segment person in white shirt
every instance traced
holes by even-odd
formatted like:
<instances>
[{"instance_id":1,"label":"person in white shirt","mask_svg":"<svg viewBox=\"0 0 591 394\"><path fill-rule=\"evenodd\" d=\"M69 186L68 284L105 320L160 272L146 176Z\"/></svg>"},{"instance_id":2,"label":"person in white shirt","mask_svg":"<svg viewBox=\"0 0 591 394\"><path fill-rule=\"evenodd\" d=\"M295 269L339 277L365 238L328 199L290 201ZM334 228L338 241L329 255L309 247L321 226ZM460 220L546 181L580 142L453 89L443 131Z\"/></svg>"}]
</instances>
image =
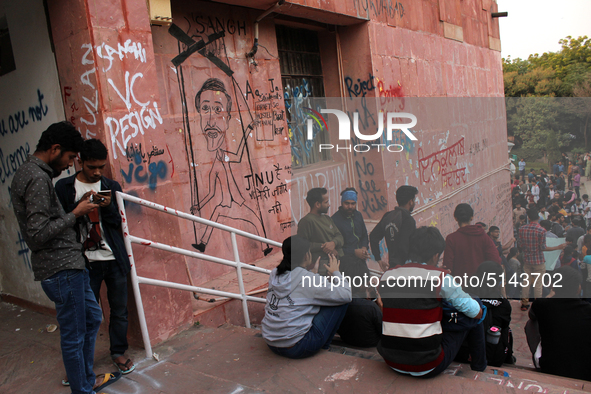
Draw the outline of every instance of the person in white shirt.
<instances>
[{"instance_id":1,"label":"person in white shirt","mask_svg":"<svg viewBox=\"0 0 591 394\"><path fill-rule=\"evenodd\" d=\"M539 199L540 189L537 183L534 183L532 187L531 192L534 198L534 202L537 203Z\"/></svg>"},{"instance_id":2,"label":"person in white shirt","mask_svg":"<svg viewBox=\"0 0 591 394\"><path fill-rule=\"evenodd\" d=\"M585 212L584 216L586 220L586 226L587 228L591 227L591 202L589 201L589 197L586 193L582 196L583 202L581 203L585 206L584 211Z\"/></svg>"}]
</instances>

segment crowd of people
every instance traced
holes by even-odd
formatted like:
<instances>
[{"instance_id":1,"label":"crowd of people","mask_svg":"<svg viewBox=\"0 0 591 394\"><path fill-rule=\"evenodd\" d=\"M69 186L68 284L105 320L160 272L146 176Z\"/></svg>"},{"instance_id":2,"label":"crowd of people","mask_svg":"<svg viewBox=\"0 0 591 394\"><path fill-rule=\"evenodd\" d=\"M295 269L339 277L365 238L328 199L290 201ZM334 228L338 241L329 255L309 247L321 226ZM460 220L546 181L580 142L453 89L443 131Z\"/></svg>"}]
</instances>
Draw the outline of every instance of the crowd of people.
<instances>
[{"instance_id":1,"label":"crowd of people","mask_svg":"<svg viewBox=\"0 0 591 394\"><path fill-rule=\"evenodd\" d=\"M388 365L397 372L422 377L436 376L447 368L453 360L469 361L473 370L482 371L488 366L516 362L512 352L512 336L510 328L511 307L504 294L502 257L514 243L500 245L500 228L492 226L487 233L482 223L472 224L474 213L469 204L459 204L453 213L459 228L445 239L436 227L417 227L412 214L418 189L406 184L396 190L396 208L386 213L369 233L362 216L356 209L358 195L353 187L342 191L339 209L333 216L327 216L330 205L326 188L309 189L306 199L311 211L298 223L297 233L283 242L283 260L270 276L265 317L262 322L263 337L273 352L291 358L307 357L329 346L336 332L342 342L359 347L376 347ZM497 279L494 285L457 283L454 277L481 275ZM372 275L367 263L371 255L383 271L381 276ZM414 277L425 280L411 284Z\"/></svg>"},{"instance_id":2,"label":"crowd of people","mask_svg":"<svg viewBox=\"0 0 591 394\"><path fill-rule=\"evenodd\" d=\"M354 187L342 190L339 211L328 217L330 203L326 188L312 188L305 197L311 211L299 221L296 234L282 242L283 260L271 274L261 334L272 352L290 358L305 358L329 347L336 333L349 345L376 348L388 366L397 372L419 377L434 377L446 369L453 360L468 362L475 371L516 361L512 351L511 305L507 299L521 296L521 309L530 313L526 331L533 358L542 371L591 381L591 363L582 349L591 348L591 340L586 334L591 328L591 250L591 204L586 193L579 197L582 163L570 164L565 156L550 176L543 170L525 175L525 160L512 185L514 236L502 245L499 227L474 223L475 212L469 204L459 203L453 213L459 229L444 238L436 227L417 227L412 214L418 189L407 184L396 189L396 204L369 233L360 212L356 210L358 195ZM20 229L30 249L33 273L48 297L55 303L60 332L62 355L67 377L62 381L75 393L95 393L133 371L136 365L125 355L127 348L127 275L131 266L123 245L121 218L113 193L122 189L118 183L104 176L108 150L98 139L84 140L70 123L54 123L42 134L35 151L17 171L11 185L11 200ZM100 290L105 282L110 312L109 332L111 356L118 371L96 376L93 370L94 346L101 319ZM79 156L81 170L54 185L52 181ZM369 270L367 263L372 255L383 272ZM549 262L543 252L561 250L560 256ZM546 278L550 270L553 281L535 280L536 276ZM591 157L586 157L587 177L591 164ZM535 302L529 306L531 286Z\"/></svg>"},{"instance_id":3,"label":"crowd of people","mask_svg":"<svg viewBox=\"0 0 591 394\"><path fill-rule=\"evenodd\" d=\"M453 213L459 229L444 238L436 227L417 227L412 214L418 189L405 184L396 191L397 208L386 213L372 231L368 232L362 216L356 209L357 193L353 187L342 191L340 208L332 217L327 215L330 205L327 189L312 188L305 197L311 211L298 223L297 234L285 240L282 263L271 273L265 316L262 323L263 337L273 352L291 358L307 357L329 347L333 336L338 333L341 341L354 346L376 347L388 366L399 373L420 377L432 377L442 372L454 361L470 363L472 370L483 371L487 365L496 366L515 363L512 332L510 327L512 310L510 299L521 299L521 311L528 311L529 320L526 332L536 365L544 372L591 381L591 362L573 354L577 348L573 340L586 347L588 339L559 339L558 328L567 329L570 313L579 312L577 333L591 328L591 307L582 278L589 276L585 266L591 262L591 206L585 193L579 200L580 176L577 166L567 164L572 175L569 191L564 192L556 177L542 173L523 182L519 174L512 185L514 233L503 245L499 227L479 222L473 224L475 213L469 204L459 203ZM369 270L367 263L371 255L380 266L382 274ZM548 262L545 252L558 251L556 261ZM555 310L560 322L553 321L548 309ZM550 237L565 238L547 242Z\"/></svg>"}]
</instances>

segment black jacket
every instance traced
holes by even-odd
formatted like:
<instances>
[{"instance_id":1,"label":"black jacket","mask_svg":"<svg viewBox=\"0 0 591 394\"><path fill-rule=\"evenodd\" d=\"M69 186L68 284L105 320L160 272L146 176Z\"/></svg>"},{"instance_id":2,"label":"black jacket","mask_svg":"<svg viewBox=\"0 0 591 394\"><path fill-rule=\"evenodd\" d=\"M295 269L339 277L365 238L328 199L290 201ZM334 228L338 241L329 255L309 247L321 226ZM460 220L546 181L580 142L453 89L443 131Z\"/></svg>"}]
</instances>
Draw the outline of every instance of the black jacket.
<instances>
[{"instance_id":1,"label":"black jacket","mask_svg":"<svg viewBox=\"0 0 591 394\"><path fill-rule=\"evenodd\" d=\"M342 207L339 207L339 209L331 218L343 236L344 240L343 251L345 255L355 255L355 249L366 247L369 251L369 245L368 234L362 215L359 211L355 210L351 218L346 217Z\"/></svg>"},{"instance_id":2,"label":"black jacket","mask_svg":"<svg viewBox=\"0 0 591 394\"><path fill-rule=\"evenodd\" d=\"M101 179L101 190L111 190L112 197L110 206L100 208L101 222L103 227L105 240L113 252L115 259L123 273L127 274L130 270L130 262L125 247L121 229L121 218L116 199L116 192L122 190L118 182L109 179L103 176ZM76 192L75 185L76 174L60 180L56 183L55 190L64 209L68 213L72 211L78 205L75 201Z\"/></svg>"},{"instance_id":3,"label":"black jacket","mask_svg":"<svg viewBox=\"0 0 591 394\"><path fill-rule=\"evenodd\" d=\"M416 228L416 222L408 210L397 206L393 211L386 212L381 220L374 228L370 234L370 240L371 250L376 261L379 261L381 257L379 246L380 241L385 238L387 249L388 247L389 264L391 268L404 264L409 256L409 238Z\"/></svg>"}]
</instances>

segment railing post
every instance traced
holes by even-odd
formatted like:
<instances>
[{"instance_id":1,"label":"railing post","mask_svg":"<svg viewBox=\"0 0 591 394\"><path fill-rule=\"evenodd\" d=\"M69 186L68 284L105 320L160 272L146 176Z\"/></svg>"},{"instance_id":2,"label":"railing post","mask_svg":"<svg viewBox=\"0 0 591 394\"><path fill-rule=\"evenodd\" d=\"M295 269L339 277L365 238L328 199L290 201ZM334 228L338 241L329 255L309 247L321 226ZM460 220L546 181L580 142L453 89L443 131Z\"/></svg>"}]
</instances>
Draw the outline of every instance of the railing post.
<instances>
[{"instance_id":1,"label":"railing post","mask_svg":"<svg viewBox=\"0 0 591 394\"><path fill-rule=\"evenodd\" d=\"M245 324L246 328L251 328L246 295L242 275L241 267L242 263L240 261L239 255L236 238L236 234L233 232L231 232L231 237L232 245L234 256L235 261L237 265L236 268L238 282L239 286L239 290L242 297L242 302L243 312L245 320Z\"/></svg>"},{"instance_id":2,"label":"railing post","mask_svg":"<svg viewBox=\"0 0 591 394\"><path fill-rule=\"evenodd\" d=\"M131 266L131 281L137 308L139 321L147 359L152 357L152 350L142 300L139 286L138 277L135 265L131 243L129 239L129 231L124 202L120 192L116 192L117 203L119 208L122 220L122 227L125 245Z\"/></svg>"}]
</instances>

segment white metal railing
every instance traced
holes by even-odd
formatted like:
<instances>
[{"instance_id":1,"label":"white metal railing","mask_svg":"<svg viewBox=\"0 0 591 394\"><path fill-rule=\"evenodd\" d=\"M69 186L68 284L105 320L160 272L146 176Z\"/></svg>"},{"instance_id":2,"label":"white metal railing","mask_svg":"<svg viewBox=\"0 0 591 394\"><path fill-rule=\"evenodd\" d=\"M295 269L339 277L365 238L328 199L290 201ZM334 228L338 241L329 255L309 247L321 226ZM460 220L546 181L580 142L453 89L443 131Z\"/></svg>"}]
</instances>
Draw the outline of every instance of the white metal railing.
<instances>
[{"instance_id":1,"label":"white metal railing","mask_svg":"<svg viewBox=\"0 0 591 394\"><path fill-rule=\"evenodd\" d=\"M148 358L152 358L152 350L140 291L139 284L146 284L231 298L241 300L242 304L246 327L250 328L250 322L247 301L266 303L265 299L250 296L246 294L242 277L242 268L249 269L253 271L270 274L270 270L242 263L239 256L236 238L236 234L270 245L281 247L281 243L205 219L136 197L117 191L116 196L122 219L122 227L125 245L131 264L131 278L145 350ZM137 237L130 234L124 201L128 201L174 216L210 226L230 233L234 258L234 261L216 257L176 247ZM138 276L136 269L131 243L141 244L145 246L221 264L235 267L239 286L239 294L215 290L189 285Z\"/></svg>"}]
</instances>

